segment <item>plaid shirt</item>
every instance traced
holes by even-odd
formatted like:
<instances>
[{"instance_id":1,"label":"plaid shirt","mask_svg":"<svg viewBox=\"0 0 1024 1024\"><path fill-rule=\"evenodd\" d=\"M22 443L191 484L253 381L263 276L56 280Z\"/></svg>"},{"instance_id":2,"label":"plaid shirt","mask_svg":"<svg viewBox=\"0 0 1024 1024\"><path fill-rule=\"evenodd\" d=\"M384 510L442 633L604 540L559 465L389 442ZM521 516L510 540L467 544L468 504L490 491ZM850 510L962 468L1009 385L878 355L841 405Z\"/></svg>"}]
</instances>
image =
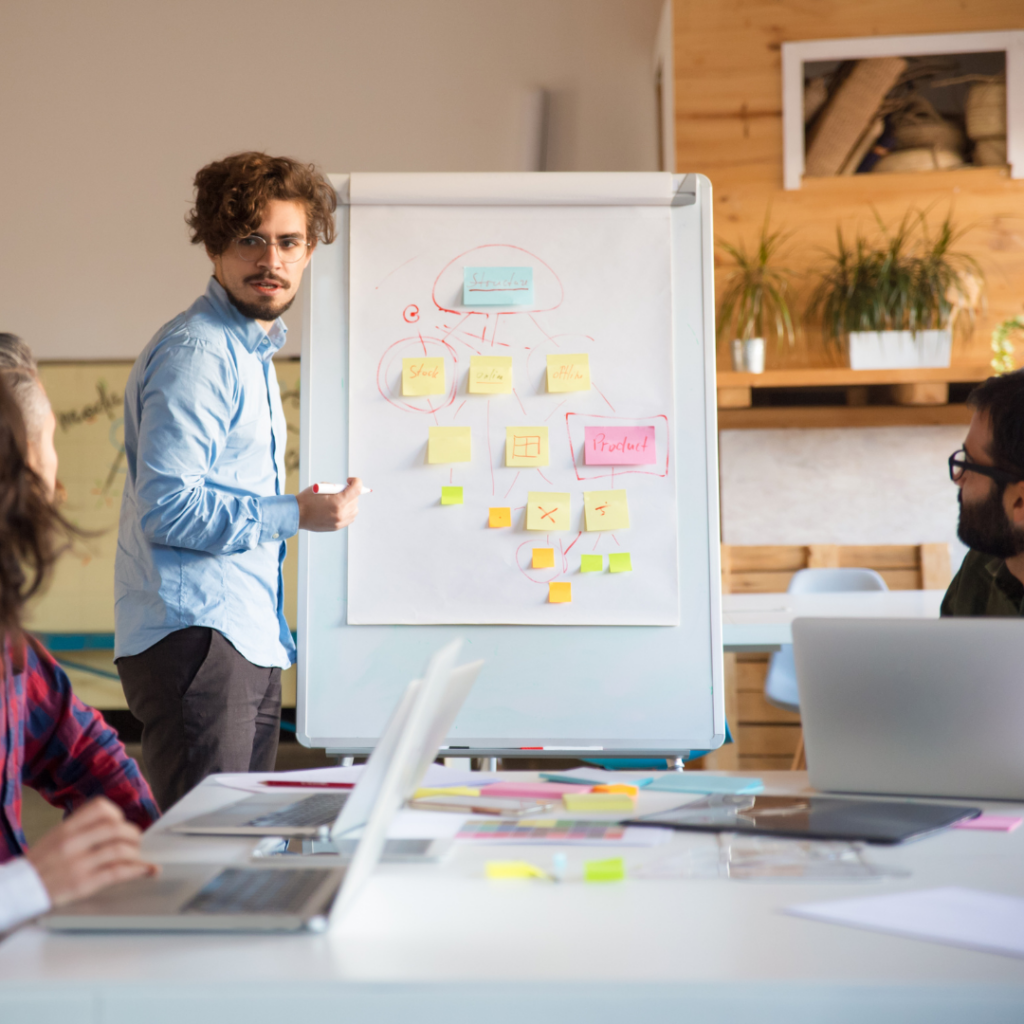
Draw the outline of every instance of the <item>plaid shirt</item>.
<instances>
[{"instance_id":1,"label":"plaid shirt","mask_svg":"<svg viewBox=\"0 0 1024 1024\"><path fill-rule=\"evenodd\" d=\"M4 642L0 706L0 863L25 852L27 845L21 824L21 794L23 784L36 789L49 802L70 812L94 796L102 794L122 808L127 818L144 829L160 815L151 793L134 760L127 755L115 732L107 725L99 712L83 704L73 693L67 675L36 639L29 637L21 651Z\"/></svg>"}]
</instances>

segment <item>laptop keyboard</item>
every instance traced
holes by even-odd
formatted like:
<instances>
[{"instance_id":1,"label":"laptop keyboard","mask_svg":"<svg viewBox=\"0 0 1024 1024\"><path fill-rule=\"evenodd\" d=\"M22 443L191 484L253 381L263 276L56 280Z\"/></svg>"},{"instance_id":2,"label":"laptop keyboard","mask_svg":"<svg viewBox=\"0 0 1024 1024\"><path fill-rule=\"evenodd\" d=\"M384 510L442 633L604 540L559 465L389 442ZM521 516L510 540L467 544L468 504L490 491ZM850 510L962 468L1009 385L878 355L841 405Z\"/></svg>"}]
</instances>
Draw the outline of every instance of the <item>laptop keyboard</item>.
<instances>
[{"instance_id":1,"label":"laptop keyboard","mask_svg":"<svg viewBox=\"0 0 1024 1024\"><path fill-rule=\"evenodd\" d=\"M182 912L211 914L294 913L300 912L313 892L321 885L330 872L326 870L308 869L225 869L208 883L182 908Z\"/></svg>"},{"instance_id":2,"label":"laptop keyboard","mask_svg":"<svg viewBox=\"0 0 1024 1024\"><path fill-rule=\"evenodd\" d=\"M298 827L327 825L333 823L347 799L349 793L326 793L304 798L273 812L250 820L246 824L253 827L266 827L287 826Z\"/></svg>"}]
</instances>

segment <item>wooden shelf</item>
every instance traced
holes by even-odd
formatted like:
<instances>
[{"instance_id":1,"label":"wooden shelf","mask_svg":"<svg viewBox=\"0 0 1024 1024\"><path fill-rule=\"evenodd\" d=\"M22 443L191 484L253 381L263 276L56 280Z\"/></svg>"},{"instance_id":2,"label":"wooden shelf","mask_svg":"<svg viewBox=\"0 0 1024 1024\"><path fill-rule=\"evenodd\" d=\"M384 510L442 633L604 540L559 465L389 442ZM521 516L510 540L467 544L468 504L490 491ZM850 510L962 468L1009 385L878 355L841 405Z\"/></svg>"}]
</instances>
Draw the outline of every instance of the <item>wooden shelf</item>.
<instances>
[{"instance_id":1,"label":"wooden shelf","mask_svg":"<svg viewBox=\"0 0 1024 1024\"><path fill-rule=\"evenodd\" d=\"M853 370L842 367L834 367L768 370L761 374L721 371L717 373L717 388L777 388L878 385L882 384L976 382L989 378L993 372L988 364L963 364L948 367L882 370Z\"/></svg>"},{"instance_id":2,"label":"wooden shelf","mask_svg":"<svg viewBox=\"0 0 1024 1024\"><path fill-rule=\"evenodd\" d=\"M718 409L718 426L720 430L753 429L868 427L968 424L971 418L971 410L965 403L933 406L909 406L891 405L766 407Z\"/></svg>"}]
</instances>

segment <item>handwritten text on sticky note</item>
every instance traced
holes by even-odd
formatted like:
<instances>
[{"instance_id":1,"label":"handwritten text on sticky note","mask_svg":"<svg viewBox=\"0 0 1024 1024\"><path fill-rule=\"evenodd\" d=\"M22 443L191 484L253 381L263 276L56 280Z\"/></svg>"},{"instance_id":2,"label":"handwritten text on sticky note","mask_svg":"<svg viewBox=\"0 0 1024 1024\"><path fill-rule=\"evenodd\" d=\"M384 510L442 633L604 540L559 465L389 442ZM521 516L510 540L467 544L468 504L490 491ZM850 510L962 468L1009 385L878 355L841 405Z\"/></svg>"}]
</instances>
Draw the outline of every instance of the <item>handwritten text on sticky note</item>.
<instances>
[{"instance_id":1,"label":"handwritten text on sticky note","mask_svg":"<svg viewBox=\"0 0 1024 1024\"><path fill-rule=\"evenodd\" d=\"M589 355L585 353L547 355L547 390L552 393L586 391L591 389Z\"/></svg>"},{"instance_id":2,"label":"handwritten text on sticky note","mask_svg":"<svg viewBox=\"0 0 1024 1024\"><path fill-rule=\"evenodd\" d=\"M428 463L433 464L464 462L471 462L471 427L429 427L428 454Z\"/></svg>"},{"instance_id":3,"label":"handwritten text on sticky note","mask_svg":"<svg viewBox=\"0 0 1024 1024\"><path fill-rule=\"evenodd\" d=\"M549 465L549 450L548 427L506 427L506 466L512 467L545 466Z\"/></svg>"},{"instance_id":4,"label":"handwritten text on sticky note","mask_svg":"<svg viewBox=\"0 0 1024 1024\"><path fill-rule=\"evenodd\" d=\"M626 490L611 490L609 491L594 491L584 492L585 521L587 531L615 530L629 528L630 522Z\"/></svg>"},{"instance_id":5,"label":"handwritten text on sticky note","mask_svg":"<svg viewBox=\"0 0 1024 1024\"><path fill-rule=\"evenodd\" d=\"M543 531L566 531L571 528L570 517L570 494L566 492L528 492L526 530Z\"/></svg>"},{"instance_id":6,"label":"handwritten text on sticky note","mask_svg":"<svg viewBox=\"0 0 1024 1024\"><path fill-rule=\"evenodd\" d=\"M533 271L531 267L464 267L463 305L470 307L502 305L533 305Z\"/></svg>"},{"instance_id":7,"label":"handwritten text on sticky note","mask_svg":"<svg viewBox=\"0 0 1024 1024\"><path fill-rule=\"evenodd\" d=\"M471 356L468 380L468 391L472 394L489 394L512 393L512 358L508 356Z\"/></svg>"},{"instance_id":8,"label":"handwritten text on sticky note","mask_svg":"<svg viewBox=\"0 0 1024 1024\"><path fill-rule=\"evenodd\" d=\"M656 462L655 441L655 428L651 426L614 426L604 427L586 426L585 431L585 464L590 465L629 465L652 464Z\"/></svg>"},{"instance_id":9,"label":"handwritten text on sticky note","mask_svg":"<svg viewBox=\"0 0 1024 1024\"><path fill-rule=\"evenodd\" d=\"M438 394L444 394L446 389L444 359L440 357L419 357L415 358L402 358L402 396L418 396Z\"/></svg>"}]
</instances>

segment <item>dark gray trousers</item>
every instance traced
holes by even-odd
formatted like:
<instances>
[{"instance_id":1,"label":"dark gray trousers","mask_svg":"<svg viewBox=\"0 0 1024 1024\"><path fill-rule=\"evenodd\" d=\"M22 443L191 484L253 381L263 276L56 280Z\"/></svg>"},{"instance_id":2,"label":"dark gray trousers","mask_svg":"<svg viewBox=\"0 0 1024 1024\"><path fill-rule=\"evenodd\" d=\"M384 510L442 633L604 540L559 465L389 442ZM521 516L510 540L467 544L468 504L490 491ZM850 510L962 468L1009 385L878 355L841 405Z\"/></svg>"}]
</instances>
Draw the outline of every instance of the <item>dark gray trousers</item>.
<instances>
[{"instance_id":1,"label":"dark gray trousers","mask_svg":"<svg viewBox=\"0 0 1024 1024\"><path fill-rule=\"evenodd\" d=\"M161 810L166 810L210 774L225 772L274 771L279 738L281 703L281 669L256 666L243 657L221 633L210 628L197 626L175 631L140 654L118 658L117 667L130 710L142 724L142 754L151 787Z\"/></svg>"}]
</instances>

